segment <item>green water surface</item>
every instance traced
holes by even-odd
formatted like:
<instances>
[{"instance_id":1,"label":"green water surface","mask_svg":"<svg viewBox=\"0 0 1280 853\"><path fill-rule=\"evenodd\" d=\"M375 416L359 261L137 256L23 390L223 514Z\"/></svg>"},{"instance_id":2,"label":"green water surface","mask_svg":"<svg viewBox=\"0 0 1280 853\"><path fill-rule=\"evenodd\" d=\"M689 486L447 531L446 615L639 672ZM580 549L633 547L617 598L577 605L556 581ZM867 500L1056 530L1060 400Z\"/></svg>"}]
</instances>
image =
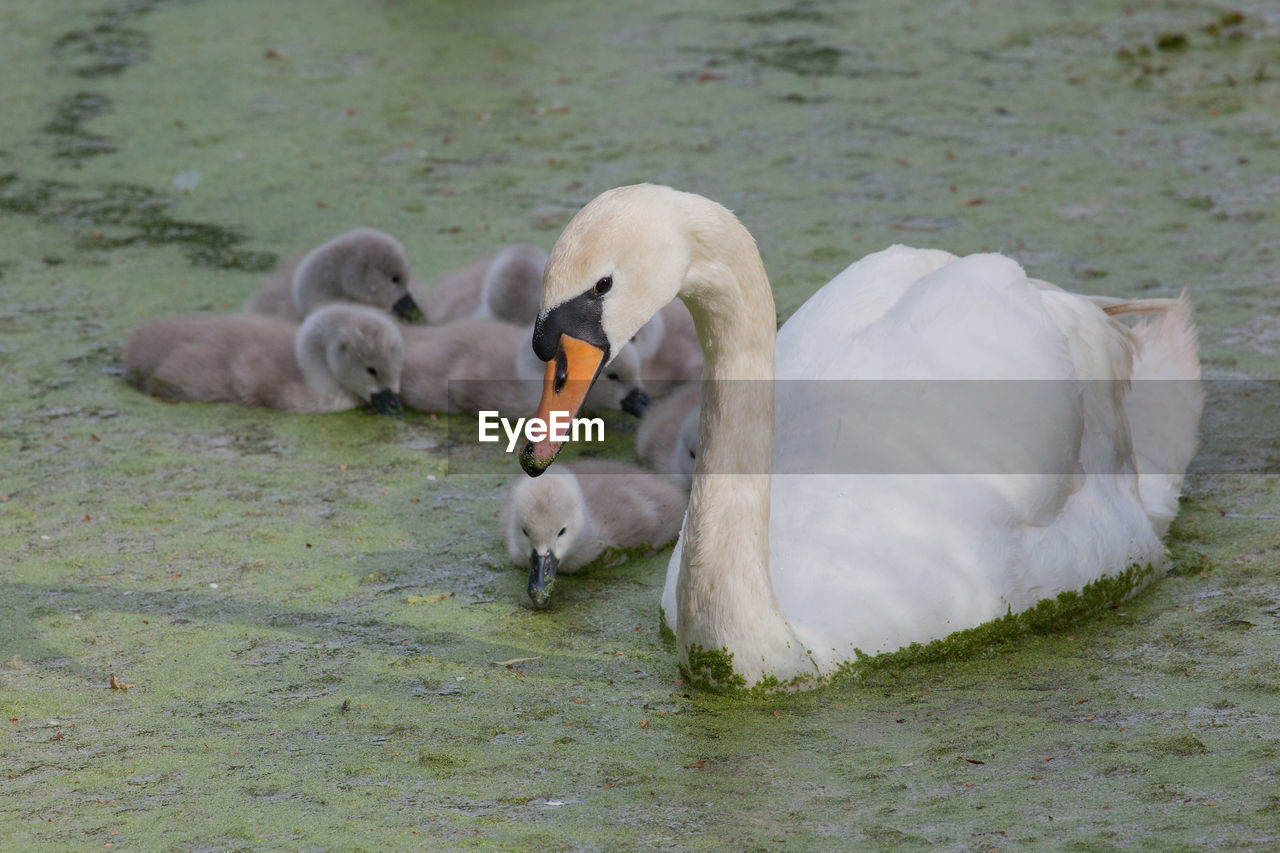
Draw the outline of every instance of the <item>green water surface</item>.
<instances>
[{"instance_id":1,"label":"green water surface","mask_svg":"<svg viewBox=\"0 0 1280 853\"><path fill-rule=\"evenodd\" d=\"M502 3L491 0L7 0L0 12L0 640L0 847L7 850L766 849L1270 849L1280 844L1280 270L1280 16L1273 2L933 0L897 2ZM850 260L894 242L1011 254L1034 275L1080 291L1139 297L1191 293L1210 387L1204 440L1171 541L1175 570L1134 599L1082 617L1045 621L966 655L891 660L857 678L790 698L732 699L689 691L657 626L666 552L562 581L553 610L533 612L495 530L513 459L450 457L447 439L474 421L412 414L397 422L362 412L315 416L158 401L130 389L118 375L120 341L140 321L169 313L236 310L274 264L354 225L396 233L424 281L520 239L549 247L571 214L602 189L644 179L701 192L733 208L759 241L783 318ZM625 458L629 423L619 418L609 453Z\"/></svg>"}]
</instances>

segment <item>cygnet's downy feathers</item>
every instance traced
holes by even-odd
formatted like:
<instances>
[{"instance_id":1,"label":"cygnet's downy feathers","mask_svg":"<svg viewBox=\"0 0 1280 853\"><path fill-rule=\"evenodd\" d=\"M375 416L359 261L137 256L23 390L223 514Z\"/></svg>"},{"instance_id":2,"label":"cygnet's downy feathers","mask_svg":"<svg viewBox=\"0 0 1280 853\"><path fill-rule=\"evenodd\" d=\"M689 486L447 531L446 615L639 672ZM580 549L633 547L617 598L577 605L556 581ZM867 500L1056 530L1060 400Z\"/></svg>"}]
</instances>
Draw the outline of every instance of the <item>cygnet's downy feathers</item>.
<instances>
[{"instance_id":1,"label":"cygnet's downy feathers","mask_svg":"<svg viewBox=\"0 0 1280 853\"><path fill-rule=\"evenodd\" d=\"M410 270L402 244L391 235L371 228L358 228L333 238L277 271L246 305L246 311L300 320L318 308L336 302L354 303L384 310L408 322L423 321L422 310L409 292Z\"/></svg>"},{"instance_id":2,"label":"cygnet's downy feathers","mask_svg":"<svg viewBox=\"0 0 1280 853\"><path fill-rule=\"evenodd\" d=\"M522 326L532 325L537 315L543 270L547 259L547 252L534 244L515 243L499 252L446 275L434 288L426 289L414 283L411 289L416 299L424 306L430 323L437 325L468 319L491 319Z\"/></svg>"},{"instance_id":3,"label":"cygnet's downy feathers","mask_svg":"<svg viewBox=\"0 0 1280 853\"><path fill-rule=\"evenodd\" d=\"M369 403L385 414L398 414L403 345L397 326L380 311L356 306L332 305L315 312L300 326L279 318L250 314L161 318L134 329L126 341L123 354L126 380L145 392L162 398L191 401L218 401L301 412L337 411Z\"/></svg>"},{"instance_id":4,"label":"cygnet's downy feathers","mask_svg":"<svg viewBox=\"0 0 1280 853\"><path fill-rule=\"evenodd\" d=\"M523 477L513 484L499 523L511 562L530 569L528 592L535 606L540 608L548 606L558 572L573 573L599 558L609 548L658 548L672 541L678 534L687 499L682 491L667 479L622 462L591 460L552 468L548 475L536 479Z\"/></svg>"},{"instance_id":5,"label":"cygnet's downy feathers","mask_svg":"<svg viewBox=\"0 0 1280 853\"><path fill-rule=\"evenodd\" d=\"M678 389L650 406L636 433L636 448L637 458L641 465L658 473L673 477L686 491L690 488L697 455L698 422L702 395L700 382L683 382Z\"/></svg>"},{"instance_id":6,"label":"cygnet's downy feathers","mask_svg":"<svg viewBox=\"0 0 1280 853\"><path fill-rule=\"evenodd\" d=\"M531 350L529 328L486 319L469 319L438 327L404 328L406 345L403 396L406 407L429 411L498 411L503 417L527 417L533 414L538 403L545 366ZM583 411L620 410L642 417L649 401L640 377L640 360L631 346L624 346L603 372L587 399Z\"/></svg>"}]
</instances>

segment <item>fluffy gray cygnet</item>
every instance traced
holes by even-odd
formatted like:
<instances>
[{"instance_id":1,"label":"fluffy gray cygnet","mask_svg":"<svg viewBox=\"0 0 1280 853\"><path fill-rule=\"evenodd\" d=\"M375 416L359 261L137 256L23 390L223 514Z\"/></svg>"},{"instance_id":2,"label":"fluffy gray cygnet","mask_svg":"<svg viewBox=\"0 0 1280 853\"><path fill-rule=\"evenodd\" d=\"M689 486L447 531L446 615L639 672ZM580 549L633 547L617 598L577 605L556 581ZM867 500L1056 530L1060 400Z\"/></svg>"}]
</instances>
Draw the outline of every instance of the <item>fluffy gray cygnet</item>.
<instances>
[{"instance_id":1,"label":"fluffy gray cygnet","mask_svg":"<svg viewBox=\"0 0 1280 853\"><path fill-rule=\"evenodd\" d=\"M246 312L278 316L299 321L318 308L336 302L346 302L371 306L390 312L406 322L422 322L422 310L409 292L410 270L402 245L392 235L370 228L358 228L339 235L278 270L246 304Z\"/></svg>"},{"instance_id":2,"label":"fluffy gray cygnet","mask_svg":"<svg viewBox=\"0 0 1280 853\"><path fill-rule=\"evenodd\" d=\"M528 243L516 243L491 256L448 274L433 288L423 288L415 282L410 288L414 296L425 308L429 323L438 325L466 319L493 319L517 325L531 325L536 318L540 297L542 276L547 258L546 250Z\"/></svg>"},{"instance_id":3,"label":"fluffy gray cygnet","mask_svg":"<svg viewBox=\"0 0 1280 853\"><path fill-rule=\"evenodd\" d=\"M299 412L329 412L353 408L368 403L384 414L399 414L399 390L403 360L403 342L396 324L381 311L353 305L331 305L313 312L301 326L280 318L250 314L161 318L136 328L126 340L123 351L125 379L148 394L168 399L192 401L220 401Z\"/></svg>"},{"instance_id":4,"label":"fluffy gray cygnet","mask_svg":"<svg viewBox=\"0 0 1280 853\"><path fill-rule=\"evenodd\" d=\"M688 499L670 480L626 463L601 460L590 460L552 467L539 478L522 477L513 483L499 523L510 559L517 565L530 568L528 593L536 608L548 607L558 572L573 573L597 559L608 548L662 547L677 538Z\"/></svg>"},{"instance_id":5,"label":"fluffy gray cygnet","mask_svg":"<svg viewBox=\"0 0 1280 853\"><path fill-rule=\"evenodd\" d=\"M405 364L402 393L404 404L409 408L443 412L496 410L504 417L527 417L533 415L539 401L546 365L538 360L531 347L532 329L488 319L469 319L441 326L403 328L405 340ZM585 400L583 411L622 410L639 417L644 414L649 400L640 377L640 363L633 347L624 346L610 364L606 366Z\"/></svg>"},{"instance_id":6,"label":"fluffy gray cygnet","mask_svg":"<svg viewBox=\"0 0 1280 853\"><path fill-rule=\"evenodd\" d=\"M697 455L698 425L701 401L701 382L691 382L651 405L636 432L636 455L641 465L658 473L673 477L686 491L690 488Z\"/></svg>"}]
</instances>

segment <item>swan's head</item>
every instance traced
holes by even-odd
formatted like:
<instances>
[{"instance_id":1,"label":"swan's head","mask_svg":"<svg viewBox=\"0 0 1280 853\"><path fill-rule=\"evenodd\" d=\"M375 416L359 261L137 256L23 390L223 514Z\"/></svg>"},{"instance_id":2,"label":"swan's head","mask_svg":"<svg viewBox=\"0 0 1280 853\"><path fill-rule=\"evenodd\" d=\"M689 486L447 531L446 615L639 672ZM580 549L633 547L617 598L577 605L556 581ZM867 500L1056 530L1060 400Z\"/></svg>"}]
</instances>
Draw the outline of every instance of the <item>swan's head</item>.
<instances>
[{"instance_id":1,"label":"swan's head","mask_svg":"<svg viewBox=\"0 0 1280 853\"><path fill-rule=\"evenodd\" d=\"M641 360L634 346L629 343L623 345L614 357L600 372L582 406L585 410L619 409L637 417L643 417L650 401L641 378Z\"/></svg>"},{"instance_id":2,"label":"swan's head","mask_svg":"<svg viewBox=\"0 0 1280 853\"><path fill-rule=\"evenodd\" d=\"M571 561L574 552L584 535L587 523L584 497L575 475L566 470L539 480L522 479L514 484L507 505L505 538L508 554L515 564L529 566L528 595L536 608L548 607L561 562Z\"/></svg>"},{"instance_id":3,"label":"swan's head","mask_svg":"<svg viewBox=\"0 0 1280 853\"><path fill-rule=\"evenodd\" d=\"M382 414L398 416L400 412L399 390L404 357L402 336L396 325L381 312L357 306L331 305L314 312L304 324L299 334L304 338L315 336L321 340L325 363L335 382L345 391L369 403Z\"/></svg>"},{"instance_id":4,"label":"swan's head","mask_svg":"<svg viewBox=\"0 0 1280 853\"><path fill-rule=\"evenodd\" d=\"M409 292L410 271L402 245L390 235L372 228L360 228L345 233L313 251L300 263L295 273L293 284L295 302L304 315L326 302L341 301L367 305L389 311L408 323L424 321L423 313Z\"/></svg>"},{"instance_id":5,"label":"swan's head","mask_svg":"<svg viewBox=\"0 0 1280 853\"><path fill-rule=\"evenodd\" d=\"M533 347L538 357L547 363L543 394L536 417L548 420L552 411L578 412L593 382L625 343L682 290L695 252L696 222L690 221L706 200L662 186L638 185L606 191L587 205L570 222L551 251L544 274L540 310L534 330ZM527 444L520 458L525 471L534 477L552 464L561 444L550 440Z\"/></svg>"}]
</instances>

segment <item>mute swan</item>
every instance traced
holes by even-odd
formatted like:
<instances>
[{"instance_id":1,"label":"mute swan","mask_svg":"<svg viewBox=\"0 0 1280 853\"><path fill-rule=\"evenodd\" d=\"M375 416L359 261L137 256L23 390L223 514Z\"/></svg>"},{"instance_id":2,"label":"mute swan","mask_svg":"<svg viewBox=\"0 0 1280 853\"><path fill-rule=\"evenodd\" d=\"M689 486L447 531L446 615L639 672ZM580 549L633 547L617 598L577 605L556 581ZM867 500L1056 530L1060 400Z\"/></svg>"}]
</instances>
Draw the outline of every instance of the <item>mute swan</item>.
<instances>
[{"instance_id":1,"label":"mute swan","mask_svg":"<svg viewBox=\"0 0 1280 853\"><path fill-rule=\"evenodd\" d=\"M329 412L353 408L367 402L383 414L398 415L403 346L397 325L381 311L353 305L332 305L313 312L301 326L276 317L249 314L161 318L134 329L122 348L126 380L145 392L159 397L191 401L219 401L301 412Z\"/></svg>"},{"instance_id":2,"label":"mute swan","mask_svg":"<svg viewBox=\"0 0 1280 853\"><path fill-rule=\"evenodd\" d=\"M1160 539L1174 513L1182 475L1195 450L1201 404L1196 338L1185 299L1100 304L1029 278L1013 260L994 254L965 256L896 246L861 259L819 290L775 333L773 296L752 237L728 210L702 197L647 184L606 191L574 216L550 254L533 344L548 365L539 413L573 409L612 351L673 297L682 297L694 316L705 357L697 466L682 534L670 564L663 599L664 619L675 630L681 667L697 683L733 688L796 689L825 680L859 658L945 637L1110 576L1122 587L1148 578L1167 561ZM876 422L876 382L801 382L811 380L1029 380L1036 405L1023 409L1024 423L998 424L993 434L951 434L950 411L925 410L919 419L860 429ZM968 443L1014 465L940 474L933 465L965 461ZM864 443L898 449L887 476L850 464ZM535 476L552 463L560 445L546 440L524 447L521 466ZM889 382L890 390L952 391L995 383ZM1152 312L1157 319L1130 330L1108 315ZM775 376L782 384L805 405L774 404ZM850 387L870 402L853 406L830 390ZM802 463L813 443L819 453L809 474ZM1141 388L1160 405L1134 403Z\"/></svg>"},{"instance_id":3,"label":"mute swan","mask_svg":"<svg viewBox=\"0 0 1280 853\"><path fill-rule=\"evenodd\" d=\"M540 247L526 243L515 243L495 254L448 274L434 288L426 289L414 283L410 289L425 308L430 324L438 325L465 319L486 318L524 326L531 324L536 317L542 275L548 253Z\"/></svg>"},{"instance_id":4,"label":"mute swan","mask_svg":"<svg viewBox=\"0 0 1280 853\"><path fill-rule=\"evenodd\" d=\"M537 402L543 366L529 346L529 328L486 319L470 319L436 327L406 327L403 331L405 343L405 362L402 392L404 405L418 410L450 412L495 410L505 417L524 417ZM624 346L588 396L584 410L620 409L637 417L644 416L649 400L640 376L640 362L632 347Z\"/></svg>"},{"instance_id":5,"label":"mute swan","mask_svg":"<svg viewBox=\"0 0 1280 853\"><path fill-rule=\"evenodd\" d=\"M671 483L651 473L625 463L601 460L589 460L559 467L551 476L537 480L522 478L513 484L499 523L512 563L530 568L528 593L536 608L548 606L558 572L572 573L597 559L607 548L662 547L677 536L686 503L685 495Z\"/></svg>"},{"instance_id":6,"label":"mute swan","mask_svg":"<svg viewBox=\"0 0 1280 853\"><path fill-rule=\"evenodd\" d=\"M691 485L696 459L697 434L701 397L701 387L699 382L688 383L652 405L636 430L636 456L641 465L658 473L670 476L687 491Z\"/></svg>"},{"instance_id":7,"label":"mute swan","mask_svg":"<svg viewBox=\"0 0 1280 853\"><path fill-rule=\"evenodd\" d=\"M363 304L390 311L402 320L415 323L423 320L422 311L408 291L410 274L403 247L393 236L371 228L359 228L347 232L313 249L300 259L284 266L272 276L246 305L247 312L281 316L298 322L320 306L339 301Z\"/></svg>"}]
</instances>

